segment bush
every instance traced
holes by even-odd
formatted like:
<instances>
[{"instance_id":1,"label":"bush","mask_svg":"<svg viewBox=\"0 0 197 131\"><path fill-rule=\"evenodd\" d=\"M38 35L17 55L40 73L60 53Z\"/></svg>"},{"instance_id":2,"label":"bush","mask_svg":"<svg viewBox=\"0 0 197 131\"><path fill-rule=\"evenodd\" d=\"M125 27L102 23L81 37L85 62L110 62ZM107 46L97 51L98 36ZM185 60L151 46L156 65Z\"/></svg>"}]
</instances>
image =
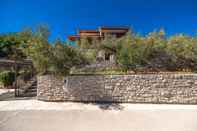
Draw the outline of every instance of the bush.
<instances>
[{"instance_id":1,"label":"bush","mask_svg":"<svg viewBox=\"0 0 197 131\"><path fill-rule=\"evenodd\" d=\"M89 63L95 62L96 60L97 55L97 51L93 49L86 49L88 50L83 50L83 53L82 53Z\"/></svg>"},{"instance_id":2,"label":"bush","mask_svg":"<svg viewBox=\"0 0 197 131\"><path fill-rule=\"evenodd\" d=\"M197 70L197 39L184 35L177 35L170 37L172 38L167 38L164 36L159 33L161 32L154 32L145 37L130 36L130 39L128 36L124 36L122 39L120 48L118 49L116 53L117 57L117 61L122 68L127 71L128 70L149 72L156 71L156 72L161 71L189 71L196 72Z\"/></svg>"},{"instance_id":3,"label":"bush","mask_svg":"<svg viewBox=\"0 0 197 131\"><path fill-rule=\"evenodd\" d=\"M191 37L183 35L176 35L178 36L173 36L169 41L169 43L167 47L168 52L172 58L174 62L175 67L178 69L184 70L184 69L188 70L192 70L193 71L197 70L197 45L195 41Z\"/></svg>"},{"instance_id":4,"label":"bush","mask_svg":"<svg viewBox=\"0 0 197 131\"><path fill-rule=\"evenodd\" d=\"M0 81L5 87L10 86L12 85L15 80L15 73L10 71L4 71L0 73Z\"/></svg>"},{"instance_id":5,"label":"bush","mask_svg":"<svg viewBox=\"0 0 197 131\"><path fill-rule=\"evenodd\" d=\"M118 62L125 71L130 70L135 70L136 68L140 67L145 64L143 63L145 62L144 59L145 59L143 49L144 51L144 46L138 45L140 44L136 44L128 45L127 47L126 43L118 52L117 58Z\"/></svg>"}]
</instances>

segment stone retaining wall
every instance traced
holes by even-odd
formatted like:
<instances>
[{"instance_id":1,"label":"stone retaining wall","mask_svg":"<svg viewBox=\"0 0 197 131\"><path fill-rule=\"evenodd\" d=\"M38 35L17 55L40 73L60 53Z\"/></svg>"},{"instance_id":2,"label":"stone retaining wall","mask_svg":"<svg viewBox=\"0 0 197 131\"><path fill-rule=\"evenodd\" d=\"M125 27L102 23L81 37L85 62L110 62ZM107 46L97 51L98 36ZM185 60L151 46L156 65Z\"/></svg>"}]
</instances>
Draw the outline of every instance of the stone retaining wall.
<instances>
[{"instance_id":1,"label":"stone retaining wall","mask_svg":"<svg viewBox=\"0 0 197 131\"><path fill-rule=\"evenodd\" d=\"M56 78L50 75L40 76L38 78L38 92L37 97L39 100L52 101L71 101L94 102L94 101L101 102L120 102L143 103L165 103L188 104L197 104L197 74L148 74L144 75L109 75L75 76L70 76L63 78L65 79Z\"/></svg>"}]
</instances>

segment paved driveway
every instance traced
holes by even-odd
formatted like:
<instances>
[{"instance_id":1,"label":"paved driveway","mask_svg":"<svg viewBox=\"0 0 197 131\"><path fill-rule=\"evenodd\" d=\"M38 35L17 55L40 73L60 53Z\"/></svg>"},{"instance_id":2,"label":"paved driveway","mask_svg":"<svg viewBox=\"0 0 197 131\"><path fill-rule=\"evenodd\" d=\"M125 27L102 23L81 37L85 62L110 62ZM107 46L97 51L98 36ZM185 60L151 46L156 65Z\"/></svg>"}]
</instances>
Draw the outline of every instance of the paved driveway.
<instances>
[{"instance_id":1,"label":"paved driveway","mask_svg":"<svg viewBox=\"0 0 197 131\"><path fill-rule=\"evenodd\" d=\"M140 104L125 104L117 105L119 104L108 105L92 104L70 103L52 103L42 102L34 100L20 100L16 101L0 101L0 131L197 131L197 105L162 105Z\"/></svg>"}]
</instances>

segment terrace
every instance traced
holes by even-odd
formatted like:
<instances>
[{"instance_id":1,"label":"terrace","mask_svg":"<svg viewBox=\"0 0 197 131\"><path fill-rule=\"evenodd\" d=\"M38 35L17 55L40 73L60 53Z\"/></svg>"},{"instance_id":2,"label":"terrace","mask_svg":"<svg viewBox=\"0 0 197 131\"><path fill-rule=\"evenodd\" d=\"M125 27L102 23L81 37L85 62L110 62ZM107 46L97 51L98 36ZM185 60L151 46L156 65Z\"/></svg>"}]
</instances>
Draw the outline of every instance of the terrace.
<instances>
[{"instance_id":1,"label":"terrace","mask_svg":"<svg viewBox=\"0 0 197 131\"><path fill-rule=\"evenodd\" d=\"M105 27L99 27L99 29L97 30L79 30L77 34L78 35L71 35L67 38L72 41L77 41L84 37L87 38L95 38L100 39L105 38L106 35L113 35L117 37L118 38L124 36L129 30L129 28L127 27L107 27L103 26Z\"/></svg>"}]
</instances>

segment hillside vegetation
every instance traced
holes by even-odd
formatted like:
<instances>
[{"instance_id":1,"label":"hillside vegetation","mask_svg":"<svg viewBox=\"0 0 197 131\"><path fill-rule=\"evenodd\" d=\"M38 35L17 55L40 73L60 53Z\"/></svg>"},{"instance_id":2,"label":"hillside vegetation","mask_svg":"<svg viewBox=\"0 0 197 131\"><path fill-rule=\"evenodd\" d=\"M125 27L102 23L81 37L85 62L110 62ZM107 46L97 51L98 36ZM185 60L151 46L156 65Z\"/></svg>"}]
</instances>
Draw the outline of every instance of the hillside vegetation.
<instances>
[{"instance_id":1,"label":"hillside vegetation","mask_svg":"<svg viewBox=\"0 0 197 131\"><path fill-rule=\"evenodd\" d=\"M64 42L57 38L54 42L49 42L48 39L50 32L46 26L41 25L36 28L36 30L27 29L20 31L22 32L4 34L0 35L0 57L9 59L20 60L26 58L32 59L36 72L41 74L50 73L61 75L69 74L71 67L81 67L96 60L95 54L100 50L104 50L107 52L112 53L116 55L116 61L118 70L125 72L133 71L134 72L170 72L176 71L191 72L197 72L197 37L183 34L179 34L167 37L164 30L154 31L145 36L142 36L136 33L130 31L124 36L120 38L116 38L113 36L108 36L103 40L99 41L97 40L93 40L90 42L84 37L79 46L71 46L68 41L64 41ZM89 50L89 52L84 52L84 49Z\"/></svg>"}]
</instances>

